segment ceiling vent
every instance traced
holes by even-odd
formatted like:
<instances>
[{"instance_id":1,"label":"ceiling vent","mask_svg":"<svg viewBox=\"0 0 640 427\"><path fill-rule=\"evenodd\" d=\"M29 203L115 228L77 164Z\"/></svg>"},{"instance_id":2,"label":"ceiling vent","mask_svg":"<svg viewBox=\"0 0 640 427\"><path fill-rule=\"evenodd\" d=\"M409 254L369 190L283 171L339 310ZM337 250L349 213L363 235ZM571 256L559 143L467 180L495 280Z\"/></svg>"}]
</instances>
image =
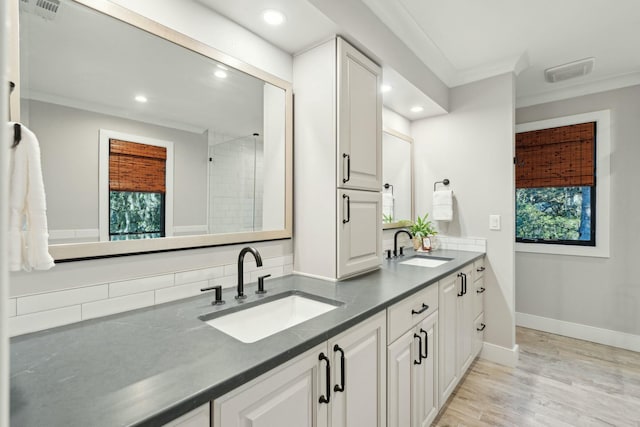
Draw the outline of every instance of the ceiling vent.
<instances>
[{"instance_id":1,"label":"ceiling vent","mask_svg":"<svg viewBox=\"0 0 640 427\"><path fill-rule=\"evenodd\" d=\"M593 69L595 58L590 57L562 65L546 69L544 73L546 81L550 83L558 82L578 77L584 76L590 73Z\"/></svg>"},{"instance_id":2,"label":"ceiling vent","mask_svg":"<svg viewBox=\"0 0 640 427\"><path fill-rule=\"evenodd\" d=\"M55 18L59 10L60 6L60 0L20 0L20 6L23 11L29 13L33 14L42 18L46 20L51 21Z\"/></svg>"}]
</instances>

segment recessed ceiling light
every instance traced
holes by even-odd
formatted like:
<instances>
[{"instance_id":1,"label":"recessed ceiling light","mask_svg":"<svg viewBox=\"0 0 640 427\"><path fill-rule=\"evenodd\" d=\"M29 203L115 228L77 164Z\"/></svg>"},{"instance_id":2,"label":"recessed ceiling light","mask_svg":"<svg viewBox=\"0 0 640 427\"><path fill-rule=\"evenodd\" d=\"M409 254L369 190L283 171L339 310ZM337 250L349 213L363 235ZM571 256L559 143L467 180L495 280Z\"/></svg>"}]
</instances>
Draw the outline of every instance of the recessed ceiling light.
<instances>
[{"instance_id":1,"label":"recessed ceiling light","mask_svg":"<svg viewBox=\"0 0 640 427\"><path fill-rule=\"evenodd\" d=\"M392 87L390 85L384 84L383 84L380 89L381 89L381 92L384 93L391 91Z\"/></svg>"},{"instance_id":2,"label":"recessed ceiling light","mask_svg":"<svg viewBox=\"0 0 640 427\"><path fill-rule=\"evenodd\" d=\"M149 102L146 96L142 95L138 95L134 98L136 102L143 103Z\"/></svg>"},{"instance_id":3,"label":"recessed ceiling light","mask_svg":"<svg viewBox=\"0 0 640 427\"><path fill-rule=\"evenodd\" d=\"M214 75L219 78L223 79L227 77L227 73L224 71L220 69L220 70L215 71Z\"/></svg>"},{"instance_id":4,"label":"recessed ceiling light","mask_svg":"<svg viewBox=\"0 0 640 427\"><path fill-rule=\"evenodd\" d=\"M411 108L410 111L416 113L422 112L425 109L421 106L415 106Z\"/></svg>"},{"instance_id":5,"label":"recessed ceiling light","mask_svg":"<svg viewBox=\"0 0 640 427\"><path fill-rule=\"evenodd\" d=\"M270 25L276 26L280 25L285 22L285 18L284 14L276 10L274 10L270 9L263 12L263 18L266 23Z\"/></svg>"}]
</instances>

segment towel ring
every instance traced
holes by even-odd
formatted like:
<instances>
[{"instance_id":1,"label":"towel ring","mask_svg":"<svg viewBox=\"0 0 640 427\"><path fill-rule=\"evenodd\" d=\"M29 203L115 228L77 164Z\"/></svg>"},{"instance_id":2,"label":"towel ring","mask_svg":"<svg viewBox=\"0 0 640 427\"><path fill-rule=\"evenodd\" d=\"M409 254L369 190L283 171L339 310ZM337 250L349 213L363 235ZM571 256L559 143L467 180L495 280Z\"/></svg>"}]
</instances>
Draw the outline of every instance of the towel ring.
<instances>
[{"instance_id":1,"label":"towel ring","mask_svg":"<svg viewBox=\"0 0 640 427\"><path fill-rule=\"evenodd\" d=\"M444 186L448 186L450 183L449 179L445 179L447 178L443 179L445 180L439 181L434 182L434 191L436 191L436 185L439 184L443 184Z\"/></svg>"}]
</instances>

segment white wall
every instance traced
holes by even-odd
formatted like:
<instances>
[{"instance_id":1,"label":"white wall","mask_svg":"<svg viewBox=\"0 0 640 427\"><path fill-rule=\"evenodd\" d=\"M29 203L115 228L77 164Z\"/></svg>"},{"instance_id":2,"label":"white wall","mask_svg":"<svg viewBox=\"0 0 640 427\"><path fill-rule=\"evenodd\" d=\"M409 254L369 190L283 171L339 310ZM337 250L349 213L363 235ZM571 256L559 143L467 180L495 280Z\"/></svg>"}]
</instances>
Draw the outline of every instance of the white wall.
<instances>
[{"instance_id":1,"label":"white wall","mask_svg":"<svg viewBox=\"0 0 640 427\"><path fill-rule=\"evenodd\" d=\"M640 348L640 275L634 270L640 256L640 229L638 222L640 208L638 162L640 158L640 146L638 139L640 132L640 85L551 103L517 109L516 122L523 123L554 118L607 109L611 110L611 153L610 160L611 182L610 205L610 258L599 258L523 253L516 253L516 312L552 320L549 324L559 326L568 326L562 322L577 324L573 329L594 332L593 327L612 332L604 335L625 337L617 333L635 335L625 338L636 342L636 348ZM584 335L588 339L594 339L593 335Z\"/></svg>"},{"instance_id":2,"label":"white wall","mask_svg":"<svg viewBox=\"0 0 640 427\"><path fill-rule=\"evenodd\" d=\"M408 136L411 136L411 123L408 119L401 115L383 106L382 113L382 119L383 129L389 129L394 130Z\"/></svg>"},{"instance_id":3,"label":"white wall","mask_svg":"<svg viewBox=\"0 0 640 427\"><path fill-rule=\"evenodd\" d=\"M511 73L454 88L450 91L450 114L412 122L412 135L415 139L416 213L421 215L432 210L433 182L448 178L455 195L454 219L450 224L436 223L442 234L457 237L479 237L487 239L485 314L486 323L485 340L489 343L511 350L515 344L514 245L514 187L513 172L514 120L514 77ZM496 232L488 229L490 213L502 216L502 229Z\"/></svg>"}]
</instances>

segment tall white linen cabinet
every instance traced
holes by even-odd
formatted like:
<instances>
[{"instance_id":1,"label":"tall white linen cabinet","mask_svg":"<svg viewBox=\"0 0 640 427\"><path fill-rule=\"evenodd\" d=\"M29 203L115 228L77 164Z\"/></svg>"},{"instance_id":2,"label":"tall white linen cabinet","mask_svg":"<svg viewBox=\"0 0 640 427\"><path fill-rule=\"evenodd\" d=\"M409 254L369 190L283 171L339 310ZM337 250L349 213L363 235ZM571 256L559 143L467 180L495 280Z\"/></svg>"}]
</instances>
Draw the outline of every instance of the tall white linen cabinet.
<instances>
[{"instance_id":1,"label":"tall white linen cabinet","mask_svg":"<svg viewBox=\"0 0 640 427\"><path fill-rule=\"evenodd\" d=\"M382 71L380 67L344 40L338 37L294 57L294 269L301 274L333 280L339 280L378 268L382 260L382 204L381 200L382 170L382 101L380 89Z\"/></svg>"}]
</instances>

